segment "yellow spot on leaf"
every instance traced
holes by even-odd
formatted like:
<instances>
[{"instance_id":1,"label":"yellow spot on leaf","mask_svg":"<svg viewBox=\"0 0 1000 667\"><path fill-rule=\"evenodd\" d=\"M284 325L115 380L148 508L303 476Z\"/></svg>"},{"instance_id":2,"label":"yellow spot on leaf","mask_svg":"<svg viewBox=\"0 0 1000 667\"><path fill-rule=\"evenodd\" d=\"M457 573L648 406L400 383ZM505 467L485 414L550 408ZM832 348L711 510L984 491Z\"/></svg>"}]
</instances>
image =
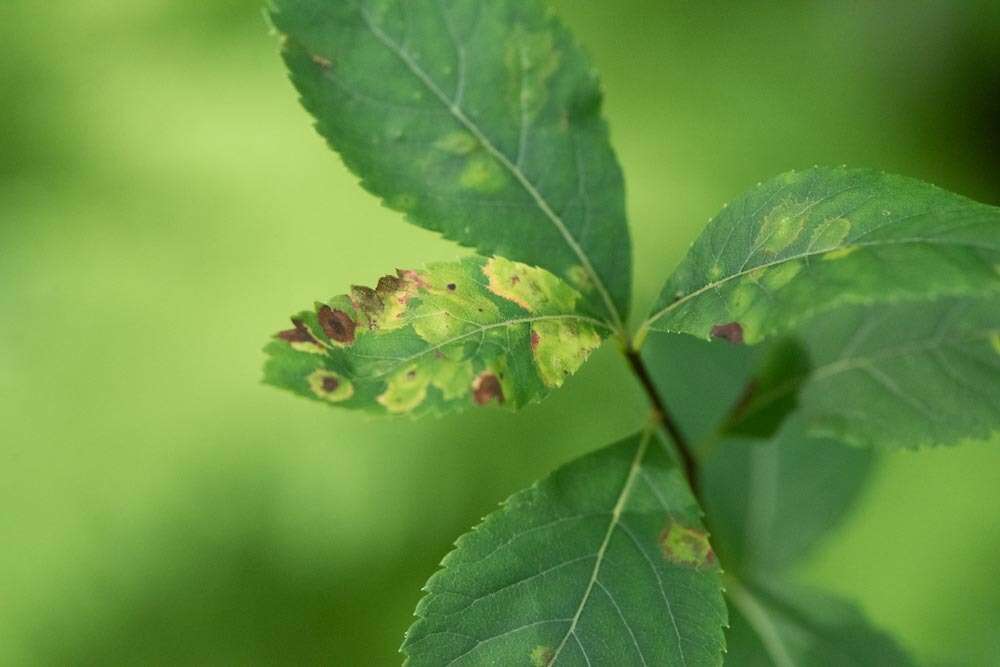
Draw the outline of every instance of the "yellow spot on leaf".
<instances>
[{"instance_id":1,"label":"yellow spot on leaf","mask_svg":"<svg viewBox=\"0 0 1000 667\"><path fill-rule=\"evenodd\" d=\"M832 261L844 258L858 250L858 246L854 245L849 245L838 248L827 253L823 257L823 261Z\"/></svg>"},{"instance_id":2,"label":"yellow spot on leaf","mask_svg":"<svg viewBox=\"0 0 1000 667\"><path fill-rule=\"evenodd\" d=\"M466 155L476 149L478 145L477 141L472 135L467 132L461 131L456 131L446 135L438 140L434 145L439 150L455 155Z\"/></svg>"},{"instance_id":3,"label":"yellow spot on leaf","mask_svg":"<svg viewBox=\"0 0 1000 667\"><path fill-rule=\"evenodd\" d=\"M560 387L566 378L575 372L601 343L601 337L592 326L575 320L556 320L536 321L532 326L531 343L539 376L547 387Z\"/></svg>"},{"instance_id":4,"label":"yellow spot on leaf","mask_svg":"<svg viewBox=\"0 0 1000 667\"><path fill-rule=\"evenodd\" d=\"M326 355L326 349L321 344L310 341L295 341L290 343L291 348L297 351L323 355Z\"/></svg>"},{"instance_id":5,"label":"yellow spot on leaf","mask_svg":"<svg viewBox=\"0 0 1000 667\"><path fill-rule=\"evenodd\" d=\"M504 174L494 160L484 156L471 159L461 174L459 179L460 185L464 188L488 193L497 191L503 188L506 182Z\"/></svg>"},{"instance_id":6,"label":"yellow spot on leaf","mask_svg":"<svg viewBox=\"0 0 1000 667\"><path fill-rule=\"evenodd\" d=\"M820 249L834 248L841 244L850 231L852 225L849 220L842 218L831 218L824 221L818 225L813 235L810 247Z\"/></svg>"},{"instance_id":7,"label":"yellow spot on leaf","mask_svg":"<svg viewBox=\"0 0 1000 667\"><path fill-rule=\"evenodd\" d=\"M716 563L715 555L709 543L708 534L701 530L685 526L674 520L670 519L660 536L659 541L663 557L670 562L699 569L706 567L714 567Z\"/></svg>"},{"instance_id":8,"label":"yellow spot on leaf","mask_svg":"<svg viewBox=\"0 0 1000 667\"><path fill-rule=\"evenodd\" d=\"M376 400L391 413L400 414L409 412L423 403L427 396L427 390L430 383L430 376L426 369L414 364L398 372L389 379L386 390Z\"/></svg>"},{"instance_id":9,"label":"yellow spot on leaf","mask_svg":"<svg viewBox=\"0 0 1000 667\"><path fill-rule=\"evenodd\" d=\"M332 371L321 369L312 373L307 379L308 385L315 395L324 400L334 403L340 402L352 398L354 391L352 383L346 378Z\"/></svg>"},{"instance_id":10,"label":"yellow spot on leaf","mask_svg":"<svg viewBox=\"0 0 1000 667\"><path fill-rule=\"evenodd\" d=\"M491 292L520 306L529 312L562 311L571 311L579 296L573 289L545 270L501 258L495 257L487 261L483 268L483 273L489 279L488 288Z\"/></svg>"},{"instance_id":11,"label":"yellow spot on leaf","mask_svg":"<svg viewBox=\"0 0 1000 667\"><path fill-rule=\"evenodd\" d=\"M760 281L763 286L769 290L773 291L781 288L788 284L802 270L802 264L799 262L786 262L766 270Z\"/></svg>"},{"instance_id":12,"label":"yellow spot on leaf","mask_svg":"<svg viewBox=\"0 0 1000 667\"><path fill-rule=\"evenodd\" d=\"M532 650L530 656L531 662L533 667L547 667L554 658L554 650L550 646L539 645Z\"/></svg>"},{"instance_id":13,"label":"yellow spot on leaf","mask_svg":"<svg viewBox=\"0 0 1000 667\"><path fill-rule=\"evenodd\" d=\"M1000 356L1000 332L994 332L991 337L991 343L994 350Z\"/></svg>"}]
</instances>

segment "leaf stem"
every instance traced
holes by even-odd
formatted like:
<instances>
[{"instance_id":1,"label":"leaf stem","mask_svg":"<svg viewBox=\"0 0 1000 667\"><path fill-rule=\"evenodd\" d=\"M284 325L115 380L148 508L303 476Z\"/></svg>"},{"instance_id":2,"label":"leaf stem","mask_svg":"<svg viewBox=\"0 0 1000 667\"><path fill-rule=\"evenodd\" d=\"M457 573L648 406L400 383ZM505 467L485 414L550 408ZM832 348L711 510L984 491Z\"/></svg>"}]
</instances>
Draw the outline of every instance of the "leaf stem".
<instances>
[{"instance_id":1,"label":"leaf stem","mask_svg":"<svg viewBox=\"0 0 1000 667\"><path fill-rule=\"evenodd\" d=\"M701 502L700 481L698 467L691 446L665 403L660 396L644 363L638 350L633 346L628 346L624 353L633 372L639 380L653 408L654 418L656 422L662 426L674 443L679 454L686 478L695 497Z\"/></svg>"}]
</instances>

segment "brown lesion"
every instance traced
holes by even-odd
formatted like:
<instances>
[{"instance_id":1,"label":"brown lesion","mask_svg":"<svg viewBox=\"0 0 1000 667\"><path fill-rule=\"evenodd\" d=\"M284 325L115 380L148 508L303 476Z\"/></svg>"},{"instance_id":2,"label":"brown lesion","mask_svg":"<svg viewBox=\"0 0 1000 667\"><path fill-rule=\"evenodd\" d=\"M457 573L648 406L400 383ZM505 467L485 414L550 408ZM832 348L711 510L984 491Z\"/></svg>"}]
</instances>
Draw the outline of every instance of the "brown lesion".
<instances>
[{"instance_id":1,"label":"brown lesion","mask_svg":"<svg viewBox=\"0 0 1000 667\"><path fill-rule=\"evenodd\" d=\"M297 318L292 318L293 329L282 331L276 334L276 338L291 343L304 343L308 342L317 343L303 321Z\"/></svg>"},{"instance_id":2,"label":"brown lesion","mask_svg":"<svg viewBox=\"0 0 1000 667\"><path fill-rule=\"evenodd\" d=\"M725 340L734 344L744 344L744 334L742 325L737 322L731 322L729 323L715 325L711 328L710 333L711 337Z\"/></svg>"},{"instance_id":3,"label":"brown lesion","mask_svg":"<svg viewBox=\"0 0 1000 667\"><path fill-rule=\"evenodd\" d=\"M291 318L295 328L279 332L275 337L280 340L287 342L292 349L317 354L324 354L326 351L326 346L321 342L316 339L302 320L297 318Z\"/></svg>"},{"instance_id":4,"label":"brown lesion","mask_svg":"<svg viewBox=\"0 0 1000 667\"><path fill-rule=\"evenodd\" d=\"M355 339L357 323L344 311L324 305L317 310L317 318L324 332L330 339L342 344L349 345L353 343Z\"/></svg>"},{"instance_id":5,"label":"brown lesion","mask_svg":"<svg viewBox=\"0 0 1000 667\"><path fill-rule=\"evenodd\" d=\"M499 377L493 373L487 371L477 376L473 382L472 388L474 401L479 405L484 405L494 400L501 405L505 399Z\"/></svg>"}]
</instances>

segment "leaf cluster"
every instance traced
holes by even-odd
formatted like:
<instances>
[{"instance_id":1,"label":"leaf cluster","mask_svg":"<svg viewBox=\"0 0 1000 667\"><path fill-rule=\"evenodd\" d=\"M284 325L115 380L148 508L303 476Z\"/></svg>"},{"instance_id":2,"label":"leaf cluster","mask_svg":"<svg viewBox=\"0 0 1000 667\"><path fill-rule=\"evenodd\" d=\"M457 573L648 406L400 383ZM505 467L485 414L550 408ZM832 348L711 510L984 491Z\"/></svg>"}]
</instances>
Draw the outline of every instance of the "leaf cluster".
<instances>
[{"instance_id":1,"label":"leaf cluster","mask_svg":"<svg viewBox=\"0 0 1000 667\"><path fill-rule=\"evenodd\" d=\"M428 584L402 648L410 664L609 664L746 665L908 664L905 652L849 604L790 582L786 573L848 511L871 471L876 449L939 446L992 437L1000 425L1000 210L916 181L867 169L817 168L783 174L733 200L711 221L670 277L646 318L629 330L632 265L622 177L601 112L601 88L586 56L558 20L537 0L272 0L270 12L291 77L319 132L373 194L414 223L476 251L464 260L397 271L298 313L267 347L266 382L337 407L394 415L440 414L488 404L517 409L557 388L609 337L618 340L649 394L653 417L632 436L568 464L512 497L458 543Z\"/></svg>"}]
</instances>

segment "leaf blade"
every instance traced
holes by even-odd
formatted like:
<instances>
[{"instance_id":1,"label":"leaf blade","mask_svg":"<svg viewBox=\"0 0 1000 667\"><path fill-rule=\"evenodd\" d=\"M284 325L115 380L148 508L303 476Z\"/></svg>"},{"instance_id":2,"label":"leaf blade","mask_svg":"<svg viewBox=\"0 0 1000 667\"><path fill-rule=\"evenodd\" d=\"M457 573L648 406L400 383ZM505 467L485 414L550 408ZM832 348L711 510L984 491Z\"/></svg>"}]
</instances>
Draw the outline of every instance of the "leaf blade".
<instances>
[{"instance_id":1,"label":"leaf blade","mask_svg":"<svg viewBox=\"0 0 1000 667\"><path fill-rule=\"evenodd\" d=\"M1000 298L971 299L952 298L929 303L894 304L877 309L850 307L812 319L799 333L816 367L800 392L800 413L812 433L860 445L903 448L956 444L965 440L989 441L1000 428Z\"/></svg>"},{"instance_id":2,"label":"leaf blade","mask_svg":"<svg viewBox=\"0 0 1000 667\"><path fill-rule=\"evenodd\" d=\"M784 174L745 194L713 219L664 288L643 330L676 331L709 338L717 326L739 325L742 339L750 343L784 332L813 315L840 306L1000 293L1000 210L910 179L869 170L819 168Z\"/></svg>"},{"instance_id":3,"label":"leaf blade","mask_svg":"<svg viewBox=\"0 0 1000 667\"><path fill-rule=\"evenodd\" d=\"M424 589L429 592L417 608L418 620L408 633L403 648L410 664L480 664L491 661L501 664L583 664L587 659L596 664L721 664L725 616L716 567L698 518L698 511L678 469L655 434L646 432L572 462L535 486L516 495L472 532L463 536Z\"/></svg>"},{"instance_id":4,"label":"leaf blade","mask_svg":"<svg viewBox=\"0 0 1000 667\"><path fill-rule=\"evenodd\" d=\"M628 309L631 271L622 177L600 115L600 90L589 65L567 31L535 1L482 3L464 0L447 4L434 0L406 4L382 0L362 4L343 0L272 0L272 22L285 37L284 56L307 109L317 118L319 131L372 192L416 223L487 255L497 254L549 269L584 291L592 310L620 330Z\"/></svg>"},{"instance_id":5,"label":"leaf blade","mask_svg":"<svg viewBox=\"0 0 1000 667\"><path fill-rule=\"evenodd\" d=\"M905 666L915 664L911 657L890 636L871 624L855 606L830 595L776 581L766 583L728 579L727 596L732 603L732 629L728 635L729 651L727 658L735 664L750 667L785 667L844 664Z\"/></svg>"},{"instance_id":6,"label":"leaf blade","mask_svg":"<svg viewBox=\"0 0 1000 667\"><path fill-rule=\"evenodd\" d=\"M342 295L291 318L295 328L280 333L265 349L268 355L264 382L328 404L382 414L439 414L474 405L501 404L515 409L541 398L564 382L602 342L608 331L606 325L577 311L580 294L546 271L498 258L471 257L457 262L431 264L423 271L401 271L381 279L376 289L354 286L349 295Z\"/></svg>"}]
</instances>

